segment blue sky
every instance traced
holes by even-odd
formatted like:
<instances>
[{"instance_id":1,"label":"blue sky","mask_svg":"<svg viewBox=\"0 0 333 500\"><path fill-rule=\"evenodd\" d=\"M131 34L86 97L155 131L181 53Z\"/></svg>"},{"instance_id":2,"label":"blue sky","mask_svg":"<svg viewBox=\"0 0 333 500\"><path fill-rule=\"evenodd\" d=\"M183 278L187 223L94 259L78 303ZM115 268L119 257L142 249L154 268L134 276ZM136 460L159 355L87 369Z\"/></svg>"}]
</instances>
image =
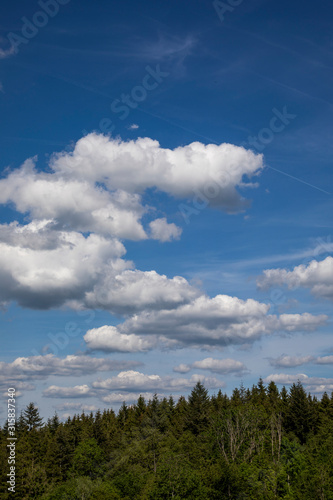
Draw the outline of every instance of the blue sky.
<instances>
[{"instance_id":1,"label":"blue sky","mask_svg":"<svg viewBox=\"0 0 333 500\"><path fill-rule=\"evenodd\" d=\"M0 97L3 118L1 122L0 237L2 364L1 386L4 393L9 383L18 389L20 409L33 400L46 417L57 411L61 416L111 406L116 410L124 399L130 404L140 395L186 395L200 378L212 394L220 388L229 393L242 382L249 387L261 377L288 386L299 378L317 396L333 389L332 301L333 297L331 142L333 61L332 4L326 0L316 7L311 1L191 2L98 2L54 1L4 3L0 29Z\"/></svg>"}]
</instances>

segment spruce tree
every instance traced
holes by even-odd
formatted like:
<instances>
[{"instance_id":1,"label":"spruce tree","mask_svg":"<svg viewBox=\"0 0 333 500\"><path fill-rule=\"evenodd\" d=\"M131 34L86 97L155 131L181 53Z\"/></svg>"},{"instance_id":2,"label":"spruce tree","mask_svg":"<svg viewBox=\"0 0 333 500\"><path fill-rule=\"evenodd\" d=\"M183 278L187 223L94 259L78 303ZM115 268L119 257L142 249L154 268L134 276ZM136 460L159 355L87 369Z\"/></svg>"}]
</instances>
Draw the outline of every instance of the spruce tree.
<instances>
[{"instance_id":1,"label":"spruce tree","mask_svg":"<svg viewBox=\"0 0 333 500\"><path fill-rule=\"evenodd\" d=\"M23 422L26 427L28 431L41 428L43 424L43 422L42 424L43 418L40 417L38 409L31 401L23 413Z\"/></svg>"}]
</instances>

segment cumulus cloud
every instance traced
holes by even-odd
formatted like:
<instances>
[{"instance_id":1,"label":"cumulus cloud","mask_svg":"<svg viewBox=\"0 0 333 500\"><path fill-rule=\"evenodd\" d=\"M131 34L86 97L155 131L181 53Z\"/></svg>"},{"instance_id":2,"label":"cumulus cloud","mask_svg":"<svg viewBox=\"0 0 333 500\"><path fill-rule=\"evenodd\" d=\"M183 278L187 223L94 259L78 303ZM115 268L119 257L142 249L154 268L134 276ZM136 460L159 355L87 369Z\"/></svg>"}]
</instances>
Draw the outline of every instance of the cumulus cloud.
<instances>
[{"instance_id":1,"label":"cumulus cloud","mask_svg":"<svg viewBox=\"0 0 333 500\"><path fill-rule=\"evenodd\" d=\"M142 363L134 361L120 361L103 358L95 358L83 355L68 355L64 358L59 358L51 354L16 358L12 363L4 362L0 362L0 370L4 375L0 377L0 386L8 386L8 383L12 383L18 388L29 390L23 381L28 380L32 380L45 379L52 375L67 377L70 376L80 376L99 372L112 371L119 371L140 366Z\"/></svg>"},{"instance_id":2,"label":"cumulus cloud","mask_svg":"<svg viewBox=\"0 0 333 500\"><path fill-rule=\"evenodd\" d=\"M121 393L117 392L114 392L102 397L101 400L106 403L109 404L114 404L126 402L127 403L131 403L136 402L139 396L145 397L143 398L147 401L148 401L152 399L156 393L148 392L140 392L142 393L134 392L125 392Z\"/></svg>"},{"instance_id":3,"label":"cumulus cloud","mask_svg":"<svg viewBox=\"0 0 333 500\"><path fill-rule=\"evenodd\" d=\"M189 378L177 378L169 376L149 375L139 372L131 370L127 370L119 373L117 376L106 379L99 379L92 383L90 388L87 384L71 387L63 387L52 385L43 391L43 396L53 398L63 398L98 397L106 403L119 402L126 400L136 400L140 394L152 397L154 393L176 393L192 389L199 380L208 388L225 387L225 383L215 378L194 374Z\"/></svg>"},{"instance_id":4,"label":"cumulus cloud","mask_svg":"<svg viewBox=\"0 0 333 500\"><path fill-rule=\"evenodd\" d=\"M79 385L72 387L61 387L53 385L44 390L42 394L44 397L55 398L69 398L90 397L94 395L94 391L91 390L88 385L84 384L85 385Z\"/></svg>"},{"instance_id":5,"label":"cumulus cloud","mask_svg":"<svg viewBox=\"0 0 333 500\"><path fill-rule=\"evenodd\" d=\"M273 381L278 384L290 385L299 381L302 383L307 391L315 393L319 393L328 392L333 390L333 378L310 377L305 374L302 373L293 375L287 374L272 374L266 377L264 380L265 383L270 383L268 382Z\"/></svg>"},{"instance_id":6,"label":"cumulus cloud","mask_svg":"<svg viewBox=\"0 0 333 500\"><path fill-rule=\"evenodd\" d=\"M145 339L133 334L123 334L118 331L116 327L110 326L102 326L102 327L89 330L84 336L84 339L89 349L94 350L100 350L114 352L143 352L151 349L156 345L156 340L147 338Z\"/></svg>"},{"instance_id":7,"label":"cumulus cloud","mask_svg":"<svg viewBox=\"0 0 333 500\"><path fill-rule=\"evenodd\" d=\"M201 294L197 289L189 284L185 278L179 276L169 279L164 275L160 275L154 271L126 270L115 276L106 274L104 278L99 281L92 291L87 293L85 301L88 307L95 307L109 309L125 314L127 314L146 309L171 309L181 304L189 302L194 298Z\"/></svg>"},{"instance_id":8,"label":"cumulus cloud","mask_svg":"<svg viewBox=\"0 0 333 500\"><path fill-rule=\"evenodd\" d=\"M218 295L212 298L202 295L187 304L179 306L171 310L147 310L134 315L116 327L119 333L123 334L150 335L161 337L174 341L174 346L192 345L192 347L217 346L232 344L252 343L264 335L269 335L276 331L312 331L325 324L328 317L324 315L314 316L308 313L300 314L284 314L279 317L267 314L270 306L251 299L245 300L224 295Z\"/></svg>"},{"instance_id":9,"label":"cumulus cloud","mask_svg":"<svg viewBox=\"0 0 333 500\"><path fill-rule=\"evenodd\" d=\"M54 155L50 163L50 172L38 172L36 166L36 158L29 159L20 168L13 171L0 181L0 203L13 203L19 212L28 213L31 218L41 220L46 219L53 220L58 227L83 232L95 232L102 235L137 240L148 238L140 220L149 208L142 205L142 195L147 188L155 188L177 198L193 197L194 193L201 189L209 188L213 182L219 189L212 203L229 211L238 211L246 204L236 187L254 186L250 182L246 183L244 177L249 178L259 173L263 167L262 156L230 144L212 145L205 145L198 142L172 150L161 148L158 142L148 138L140 138L135 141L124 142L93 133L79 140L71 153L63 152ZM153 238L167 241L180 236L180 229L174 224L168 224L165 219L159 219L151 224L150 231Z\"/></svg>"},{"instance_id":10,"label":"cumulus cloud","mask_svg":"<svg viewBox=\"0 0 333 500\"><path fill-rule=\"evenodd\" d=\"M190 371L191 369L191 365L186 364L182 363L177 366L173 368L173 371L179 373L186 373Z\"/></svg>"},{"instance_id":11,"label":"cumulus cloud","mask_svg":"<svg viewBox=\"0 0 333 500\"><path fill-rule=\"evenodd\" d=\"M333 364L333 355L328 355L330 356L325 356L316 358L315 361L316 364Z\"/></svg>"},{"instance_id":12,"label":"cumulus cloud","mask_svg":"<svg viewBox=\"0 0 333 500\"><path fill-rule=\"evenodd\" d=\"M21 168L13 171L5 178L0 181L0 203L14 203L16 210L22 213L29 213L31 218L39 220L47 219L52 221L59 229L69 229L82 232L90 231L107 236L112 236L137 240L148 238L139 220L146 211L141 202L141 196L134 193L130 193L120 190L108 191L100 185L90 183L77 172L77 177L66 178L55 173L38 172L35 166L36 159L28 159Z\"/></svg>"},{"instance_id":13,"label":"cumulus cloud","mask_svg":"<svg viewBox=\"0 0 333 500\"><path fill-rule=\"evenodd\" d=\"M307 265L301 265L297 266L291 271L284 269L269 269L264 271L262 276L259 277L257 281L258 288L263 290L268 289L273 286L280 286L284 284L290 288L303 287L310 288L312 293L317 296L333 300L333 258L329 256L321 261L313 260Z\"/></svg>"},{"instance_id":14,"label":"cumulus cloud","mask_svg":"<svg viewBox=\"0 0 333 500\"><path fill-rule=\"evenodd\" d=\"M199 361L195 361L192 365L192 368L196 369L207 370L216 373L224 374L225 373L243 373L246 369L245 365L241 362L236 360L230 359L214 359L210 357Z\"/></svg>"},{"instance_id":15,"label":"cumulus cloud","mask_svg":"<svg viewBox=\"0 0 333 500\"><path fill-rule=\"evenodd\" d=\"M239 211L246 203L236 189L254 185L245 181L258 174L263 167L261 156L229 144L205 145L198 142L172 150L162 148L157 141L146 138L125 142L96 134L90 134L77 142L72 152L63 152L53 155L47 171L39 171L36 166L37 158L32 158L0 180L0 204L13 204L18 212L26 215L31 221L23 226L16 222L0 225L0 302L17 301L21 306L42 309L61 306L103 308L113 313L128 314L146 309L169 309L188 302L201 294L180 277L169 279L152 271L144 273L133 269L133 263L124 261L125 248L119 239L143 240L149 237L163 241L180 238L181 229L164 218L153 220L144 228L141 217L153 211L142 202L145 190L153 188L178 198L188 198L201 189L210 189L212 181L218 186L218 192L213 201L215 205L228 211Z\"/></svg>"},{"instance_id":16,"label":"cumulus cloud","mask_svg":"<svg viewBox=\"0 0 333 500\"><path fill-rule=\"evenodd\" d=\"M239 374L244 373L246 369L245 365L241 362L236 360L227 358L225 359L215 359L210 357L202 360L196 361L189 365L185 364L181 364L173 369L176 372L182 373L186 373L193 369L197 369L210 371L214 373L224 374L233 373Z\"/></svg>"},{"instance_id":17,"label":"cumulus cloud","mask_svg":"<svg viewBox=\"0 0 333 500\"><path fill-rule=\"evenodd\" d=\"M100 408L95 405L89 405L81 403L70 402L66 402L56 406L56 409L60 411L72 410L84 412L91 412L96 411Z\"/></svg>"},{"instance_id":18,"label":"cumulus cloud","mask_svg":"<svg viewBox=\"0 0 333 500\"><path fill-rule=\"evenodd\" d=\"M95 381L92 385L94 389L107 391L111 390L134 391L147 391L151 390L168 391L174 391L176 392L192 388L199 380L208 388L214 388L224 386L224 383L214 378L196 375L192 375L191 379L181 378L176 378L168 376L148 375L131 370L127 371L121 372L116 376L108 379Z\"/></svg>"},{"instance_id":19,"label":"cumulus cloud","mask_svg":"<svg viewBox=\"0 0 333 500\"><path fill-rule=\"evenodd\" d=\"M263 167L263 156L230 144L207 145L197 142L171 150L162 148L158 142L149 138L140 138L135 141L124 142L101 135L89 134L77 142L72 153L62 153L54 156L51 166L54 172L58 175L71 178L79 176L91 183L96 182L103 182L108 189L120 189L130 193L140 193L149 188L156 188L178 198L185 198L192 197L195 192L206 187L214 182L220 188L218 194L214 199L214 204L222 208L235 211L241 209L244 205L244 200L238 192L236 187L254 186L244 181L244 177L249 178L259 173Z\"/></svg>"},{"instance_id":20,"label":"cumulus cloud","mask_svg":"<svg viewBox=\"0 0 333 500\"><path fill-rule=\"evenodd\" d=\"M49 241L48 237L50 233L45 222L41 232L36 237L34 224L24 230L19 226L14 226L14 235L7 244L6 238L8 235L5 229L0 235L4 238L0 242L0 301L16 300L21 306L43 309L62 305L68 300L84 300L86 291L91 289L107 272L116 274L131 264L121 259L125 251L124 246L117 240L106 239L93 233L86 237L79 233L61 231ZM31 243L26 245L27 239Z\"/></svg>"},{"instance_id":21,"label":"cumulus cloud","mask_svg":"<svg viewBox=\"0 0 333 500\"><path fill-rule=\"evenodd\" d=\"M47 220L32 222L24 226L15 223L0 225L0 301L5 302L15 300L22 306L45 309L66 304L71 306L108 309L110 312L127 314L147 308L170 308L189 301L201 293L181 277L168 278L153 271L144 272L128 269L133 267L133 263L122 258L126 251L122 243L116 238L111 239L95 234L85 235L71 231L54 230L54 222Z\"/></svg>"},{"instance_id":22,"label":"cumulus cloud","mask_svg":"<svg viewBox=\"0 0 333 500\"><path fill-rule=\"evenodd\" d=\"M161 219L156 219L149 224L150 228L150 234L151 238L164 242L170 241L174 239L179 239L182 232L181 228L180 228L173 223L169 224L165 218L159 218Z\"/></svg>"},{"instance_id":23,"label":"cumulus cloud","mask_svg":"<svg viewBox=\"0 0 333 500\"><path fill-rule=\"evenodd\" d=\"M289 368L304 365L302 364L307 364L311 362L315 359L314 357L310 355L306 356L296 356L282 355L277 358L272 358L270 359L270 363L272 366L279 367Z\"/></svg>"},{"instance_id":24,"label":"cumulus cloud","mask_svg":"<svg viewBox=\"0 0 333 500\"><path fill-rule=\"evenodd\" d=\"M323 315L313 315L309 313L305 313L301 314L281 314L279 317L280 329L291 332L298 331L313 331L327 322L329 316Z\"/></svg>"}]
</instances>

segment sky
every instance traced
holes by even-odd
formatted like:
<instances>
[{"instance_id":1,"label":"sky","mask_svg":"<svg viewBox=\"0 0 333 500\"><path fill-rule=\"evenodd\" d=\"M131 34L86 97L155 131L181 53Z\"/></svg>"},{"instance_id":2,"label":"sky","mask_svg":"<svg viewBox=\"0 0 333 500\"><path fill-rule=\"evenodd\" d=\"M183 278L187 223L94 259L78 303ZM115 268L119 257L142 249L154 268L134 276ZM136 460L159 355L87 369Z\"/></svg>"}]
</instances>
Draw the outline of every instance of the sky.
<instances>
[{"instance_id":1,"label":"sky","mask_svg":"<svg viewBox=\"0 0 333 500\"><path fill-rule=\"evenodd\" d=\"M5 2L0 23L0 100L1 106L0 247L1 408L0 418L4 419L8 386L16 388L18 412L34 401L45 419L57 412L60 417L112 407L116 412L124 401L133 405L141 393L146 398L188 395L199 379L212 395L220 389L230 395L234 388L274 380L280 389L299 380L316 397L333 390L332 302L333 298L332 176L333 46L331 2L248 0L208 1L104 1L50 0Z\"/></svg>"}]
</instances>

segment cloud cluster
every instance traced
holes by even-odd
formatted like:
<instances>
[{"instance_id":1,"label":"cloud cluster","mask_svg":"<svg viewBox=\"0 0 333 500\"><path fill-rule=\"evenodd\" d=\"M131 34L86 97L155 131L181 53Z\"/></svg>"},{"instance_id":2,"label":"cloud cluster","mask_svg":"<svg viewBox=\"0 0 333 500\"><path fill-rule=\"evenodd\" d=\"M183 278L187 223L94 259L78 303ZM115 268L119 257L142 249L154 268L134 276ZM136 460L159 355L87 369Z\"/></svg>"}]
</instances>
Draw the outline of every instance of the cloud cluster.
<instances>
[{"instance_id":1,"label":"cloud cluster","mask_svg":"<svg viewBox=\"0 0 333 500\"><path fill-rule=\"evenodd\" d=\"M196 361L191 364L181 364L174 368L174 371L180 373L186 373L193 369L197 369L211 371L212 373L227 374L231 373L240 374L244 373L246 369L245 365L241 362L236 360L227 358L225 359L215 359L210 357L202 360Z\"/></svg>"},{"instance_id":2,"label":"cloud cluster","mask_svg":"<svg viewBox=\"0 0 333 500\"><path fill-rule=\"evenodd\" d=\"M314 359L314 357L310 355L306 356L296 356L282 355L277 358L274 358L270 359L270 366L289 368L295 367L312 362Z\"/></svg>"},{"instance_id":3,"label":"cloud cluster","mask_svg":"<svg viewBox=\"0 0 333 500\"><path fill-rule=\"evenodd\" d=\"M157 309L171 309L185 303L189 302L200 294L199 290L190 285L185 278L179 276L169 279L164 275L160 275L154 271L125 270L115 276L107 272L98 282L91 292L86 292L85 305L91 308L101 308L115 311L118 313L127 314L148 309L152 310Z\"/></svg>"},{"instance_id":4,"label":"cloud cluster","mask_svg":"<svg viewBox=\"0 0 333 500\"><path fill-rule=\"evenodd\" d=\"M207 377L194 374L189 378L177 378L169 376L149 375L139 372L130 370L120 372L117 376L106 379L100 379L92 383L90 388L87 384L70 387L63 387L52 385L43 391L43 397L60 398L99 397L102 401L110 403L118 401L121 393L121 401L127 400L127 393L129 397L132 401L135 393L136 399L140 393L153 395L155 392L166 393L171 393L185 391L193 388L198 381L202 382L206 388L211 388L224 387L225 383L213 377Z\"/></svg>"},{"instance_id":5,"label":"cloud cluster","mask_svg":"<svg viewBox=\"0 0 333 500\"><path fill-rule=\"evenodd\" d=\"M304 385L306 390L313 393L320 393L333 391L333 378L310 377L305 374L302 373L293 375L287 374L272 374L266 377L264 380L265 383L270 383L268 382L273 381L278 384L289 385L296 383L299 381Z\"/></svg>"},{"instance_id":6,"label":"cloud cluster","mask_svg":"<svg viewBox=\"0 0 333 500\"><path fill-rule=\"evenodd\" d=\"M142 194L149 188L155 188L177 198L193 197L195 192L202 189L214 180L219 185L219 194L213 199L216 205L227 210L238 211L244 204L244 200L236 188L245 186L244 177L250 178L260 172L263 167L262 156L230 144L205 145L198 142L172 150L160 148L159 142L146 138L125 142L93 133L79 140L72 151L55 154L52 158L49 172L39 172L36 167L36 158L29 159L20 168L13 171L0 181L0 204L13 203L17 211L28 214L33 219L41 220L45 219L52 220L58 228L82 232L94 232L102 235L137 240L148 238L141 221L142 217L149 209L142 204ZM174 224L169 224L164 217L150 222L150 234L152 238L167 241L180 236L181 230Z\"/></svg>"},{"instance_id":7,"label":"cloud cluster","mask_svg":"<svg viewBox=\"0 0 333 500\"><path fill-rule=\"evenodd\" d=\"M97 234L84 235L78 232L61 230L54 230L54 223L49 220L31 222L23 226L16 223L0 225L0 303L15 300L22 306L43 309L60 306L65 304L77 307L102 308L118 314L123 313L127 314L147 308L172 307L185 303L201 293L180 276L170 279L153 271L145 272L130 269L134 264L122 258L126 251L123 244L116 238L109 239Z\"/></svg>"},{"instance_id":8,"label":"cloud cluster","mask_svg":"<svg viewBox=\"0 0 333 500\"><path fill-rule=\"evenodd\" d=\"M0 370L3 375L0 376L0 385L7 388L9 383L14 383L16 388L20 388L18 384L27 384L23 381L41 380L53 375L65 377L75 376L79 376L101 372L115 372L140 366L142 363L134 361L120 361L103 358L98 358L82 355L68 355L64 358L57 357L51 354L37 356L23 357L16 358L13 362L0 362ZM35 387L28 384L29 387L20 385L22 389L30 390Z\"/></svg>"},{"instance_id":9,"label":"cloud cluster","mask_svg":"<svg viewBox=\"0 0 333 500\"><path fill-rule=\"evenodd\" d=\"M312 293L319 297L324 297L333 300L333 258L329 256L321 261L313 260L307 265L301 265L297 266L291 271L284 269L269 269L264 271L262 276L258 277L257 284L259 288L264 290L274 286L286 285L290 288L303 287L310 288Z\"/></svg>"},{"instance_id":10,"label":"cloud cluster","mask_svg":"<svg viewBox=\"0 0 333 500\"><path fill-rule=\"evenodd\" d=\"M291 356L283 354L277 358L270 358L270 365L272 366L286 368L291 368L302 365L311 363L320 365L333 364L333 355L328 356L316 357L312 355L302 356Z\"/></svg>"},{"instance_id":11,"label":"cloud cluster","mask_svg":"<svg viewBox=\"0 0 333 500\"><path fill-rule=\"evenodd\" d=\"M72 153L63 153L54 156L51 166L55 175L65 178L75 178L79 177L91 183L102 182L108 190L120 189L128 193L141 193L150 188L156 188L161 191L178 198L184 198L193 197L194 193L208 185L214 180L220 187L220 191L214 202L219 207L232 210L240 209L244 205L244 201L236 188L246 186L245 177L250 178L259 173L263 167L263 160L262 156L240 147L229 144L204 144L197 142L173 149L163 149L157 141L147 138L140 138L134 141L125 142L95 134L90 134L77 142Z\"/></svg>"},{"instance_id":12,"label":"cloud cluster","mask_svg":"<svg viewBox=\"0 0 333 500\"><path fill-rule=\"evenodd\" d=\"M51 398L76 398L85 397L83 398L94 396L93 392L88 385L84 384L85 385L79 385L72 387L61 387L54 385L49 387L43 391L43 396Z\"/></svg>"},{"instance_id":13,"label":"cloud cluster","mask_svg":"<svg viewBox=\"0 0 333 500\"><path fill-rule=\"evenodd\" d=\"M177 378L169 376L147 375L131 370L120 372L117 376L104 380L98 380L91 385L95 389L108 390L137 391L147 391L151 390L164 392L169 391L177 392L192 388L199 380L208 388L214 388L226 385L223 382L213 377L208 377L200 375L194 374L188 379L186 378Z\"/></svg>"},{"instance_id":14,"label":"cloud cluster","mask_svg":"<svg viewBox=\"0 0 333 500\"><path fill-rule=\"evenodd\" d=\"M120 333L116 327L108 325L88 330L84 337L87 347L92 350L99 350L111 352L143 352L152 349L156 344L156 339L152 338L143 338L137 335Z\"/></svg>"},{"instance_id":15,"label":"cloud cluster","mask_svg":"<svg viewBox=\"0 0 333 500\"><path fill-rule=\"evenodd\" d=\"M327 320L327 315L295 314L269 315L269 305L261 303L252 299L243 300L225 295L218 295L212 298L202 295L186 304L170 309L149 310L143 311L130 317L122 323L108 330L107 329L91 331L84 337L89 347L96 346L102 350L109 350L118 335L131 335L132 345L135 341L138 346L142 345L143 340L152 335L151 346L155 344L157 337L163 343L167 339L172 342L174 347L181 347L185 345L195 347L220 347L225 345L251 343L265 335L280 331L290 332L299 331L312 331L325 324ZM136 340L133 335L139 336ZM149 349L149 343L145 347Z\"/></svg>"},{"instance_id":16,"label":"cloud cluster","mask_svg":"<svg viewBox=\"0 0 333 500\"><path fill-rule=\"evenodd\" d=\"M239 211L245 202L237 189L254 185L245 181L258 174L263 169L262 156L230 144L205 145L198 142L171 150L162 148L157 141L146 138L126 142L93 133L79 140L71 152L61 152L52 156L47 170L37 170L36 158L28 159L20 168L10 171L0 181L0 204L11 204L31 222L21 225L16 222L0 225L0 302L17 301L21 306L44 309L66 305L77 307L103 308L118 314L129 314L149 308L167 309L186 303L201 294L188 284L184 278L176 277L171 280L154 272L144 273L133 269L133 263L124 261L125 249L119 239L143 240L149 238L164 242L179 238L182 230L164 217L152 220L144 227L143 221L154 211L143 203L143 197L146 189L155 189L177 198L193 197L199 190L209 188L212 182L217 183L218 191L213 204L228 211Z\"/></svg>"}]
</instances>

